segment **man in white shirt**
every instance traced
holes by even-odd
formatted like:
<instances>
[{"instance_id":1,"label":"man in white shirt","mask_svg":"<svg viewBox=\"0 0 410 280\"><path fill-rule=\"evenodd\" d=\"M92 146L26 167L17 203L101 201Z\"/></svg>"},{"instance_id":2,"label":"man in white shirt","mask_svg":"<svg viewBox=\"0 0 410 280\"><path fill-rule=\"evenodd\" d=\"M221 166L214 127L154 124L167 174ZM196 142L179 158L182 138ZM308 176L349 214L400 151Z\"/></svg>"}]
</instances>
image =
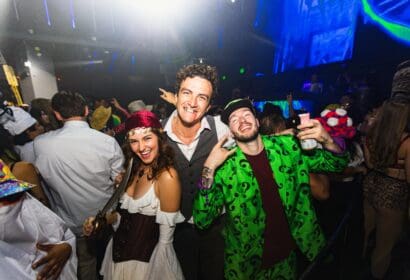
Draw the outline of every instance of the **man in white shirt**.
<instances>
[{"instance_id":1,"label":"man in white shirt","mask_svg":"<svg viewBox=\"0 0 410 280\"><path fill-rule=\"evenodd\" d=\"M67 224L77 237L78 275L79 279L96 279L96 260L92 253L87 250L87 240L81 237L83 223L87 217L94 215L102 208L114 192L114 181L122 173L124 158L121 149L114 138L98 131L90 128L85 119L88 114L88 109L84 99L79 93L59 92L52 97L52 107L58 120L63 121L65 125L60 129L49 132L36 138L34 142L34 150L36 157L35 164L48 185L54 210Z\"/></svg>"}]
</instances>

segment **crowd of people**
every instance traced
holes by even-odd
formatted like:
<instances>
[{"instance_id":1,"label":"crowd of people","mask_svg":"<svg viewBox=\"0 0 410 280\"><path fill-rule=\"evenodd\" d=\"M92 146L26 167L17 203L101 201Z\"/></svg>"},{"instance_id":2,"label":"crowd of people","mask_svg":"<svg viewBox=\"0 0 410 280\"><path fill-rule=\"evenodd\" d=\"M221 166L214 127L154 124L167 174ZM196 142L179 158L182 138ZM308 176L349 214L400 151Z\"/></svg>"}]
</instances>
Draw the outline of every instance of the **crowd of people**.
<instances>
[{"instance_id":1,"label":"crowd of people","mask_svg":"<svg viewBox=\"0 0 410 280\"><path fill-rule=\"evenodd\" d=\"M321 215L327 201L332 201L340 188L363 189L363 259L369 259L369 264L360 277L364 279L383 279L388 275L393 247L405 234L409 216L410 150L409 124L410 110L410 61L400 64L394 77L391 95L383 104L371 109L363 120L352 120L351 100L347 95L337 103L326 106L318 117L293 110L292 95L287 96L291 118L285 119L280 108L268 103L262 113L257 113L250 98L237 97L218 109L210 108L218 92L218 75L215 67L203 64L194 64L182 67L176 74L175 94L160 88L160 97L175 109L167 115L165 107L146 105L143 100L133 100L125 110L117 100L94 99L92 104L78 92L59 91L50 99L34 99L27 110L4 102L0 108L0 257L0 273L12 279L213 279L299 279L302 264L318 261L335 227Z\"/></svg>"}]
</instances>

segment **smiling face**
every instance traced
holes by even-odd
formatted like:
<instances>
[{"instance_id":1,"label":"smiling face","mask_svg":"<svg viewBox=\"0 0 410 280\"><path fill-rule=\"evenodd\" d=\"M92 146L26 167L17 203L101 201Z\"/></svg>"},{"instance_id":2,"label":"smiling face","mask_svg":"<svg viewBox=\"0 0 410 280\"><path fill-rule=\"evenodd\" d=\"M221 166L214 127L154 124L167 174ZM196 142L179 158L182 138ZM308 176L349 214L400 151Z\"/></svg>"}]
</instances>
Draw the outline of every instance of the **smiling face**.
<instances>
[{"instance_id":1,"label":"smiling face","mask_svg":"<svg viewBox=\"0 0 410 280\"><path fill-rule=\"evenodd\" d=\"M176 108L177 108L178 116L184 125L188 126L192 126L196 124L200 123L203 117L210 107L210 102L212 95L212 84L207 80L203 78L197 76L192 78L187 78L181 83L179 91L177 95Z\"/></svg>"},{"instance_id":2,"label":"smiling face","mask_svg":"<svg viewBox=\"0 0 410 280\"><path fill-rule=\"evenodd\" d=\"M252 111L248 108L244 107L233 111L229 117L229 127L236 141L246 143L250 142L256 139L258 136L259 123Z\"/></svg>"},{"instance_id":3,"label":"smiling face","mask_svg":"<svg viewBox=\"0 0 410 280\"><path fill-rule=\"evenodd\" d=\"M130 145L131 150L140 158L144 165L148 165L152 163L159 155L159 138L151 129L147 128L138 128L130 131L128 137L128 141Z\"/></svg>"}]
</instances>

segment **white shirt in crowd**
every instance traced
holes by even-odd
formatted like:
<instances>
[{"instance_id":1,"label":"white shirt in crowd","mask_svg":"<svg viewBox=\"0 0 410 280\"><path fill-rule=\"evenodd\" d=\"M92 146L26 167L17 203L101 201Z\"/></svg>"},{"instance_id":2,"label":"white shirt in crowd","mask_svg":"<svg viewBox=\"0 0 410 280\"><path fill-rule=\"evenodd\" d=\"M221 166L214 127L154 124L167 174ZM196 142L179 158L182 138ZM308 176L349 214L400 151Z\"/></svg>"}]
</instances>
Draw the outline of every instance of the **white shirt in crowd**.
<instances>
[{"instance_id":1,"label":"white shirt in crowd","mask_svg":"<svg viewBox=\"0 0 410 280\"><path fill-rule=\"evenodd\" d=\"M123 169L124 158L121 148L114 138L91 128L85 121L66 121L63 128L38 136L34 141L34 150L36 158L35 164L48 186L54 210L67 224L78 237L81 233L83 221L88 217L96 215L97 211L102 208L114 192L114 179Z\"/></svg>"},{"instance_id":2,"label":"white shirt in crowd","mask_svg":"<svg viewBox=\"0 0 410 280\"><path fill-rule=\"evenodd\" d=\"M37 243L44 244L56 244L66 242L71 246L72 252L59 277L60 280L68 280L77 279L77 261L75 236L60 218L37 200L26 193L22 200L12 205L0 207L0 278L11 280L29 280L36 279L36 277L43 267L41 266L33 270L31 265L38 261L48 253L35 248Z\"/></svg>"},{"instance_id":3,"label":"white shirt in crowd","mask_svg":"<svg viewBox=\"0 0 410 280\"><path fill-rule=\"evenodd\" d=\"M32 164L35 164L34 145L34 142L32 141L29 142L23 145L15 145L14 148L16 152L19 156L22 161L28 162Z\"/></svg>"}]
</instances>

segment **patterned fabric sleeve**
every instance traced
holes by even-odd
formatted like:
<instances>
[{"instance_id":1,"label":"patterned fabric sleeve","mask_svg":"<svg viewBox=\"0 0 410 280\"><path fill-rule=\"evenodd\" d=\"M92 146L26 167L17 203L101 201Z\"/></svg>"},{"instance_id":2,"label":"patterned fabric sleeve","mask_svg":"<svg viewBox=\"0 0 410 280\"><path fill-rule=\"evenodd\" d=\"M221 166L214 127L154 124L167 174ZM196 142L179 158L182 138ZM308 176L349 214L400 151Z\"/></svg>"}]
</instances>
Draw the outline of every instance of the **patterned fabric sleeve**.
<instances>
[{"instance_id":1,"label":"patterned fabric sleeve","mask_svg":"<svg viewBox=\"0 0 410 280\"><path fill-rule=\"evenodd\" d=\"M272 169L277 171L275 177L280 187L279 192L281 193L293 237L302 253L311 261L316 257L325 244L325 239L316 215L311 199L309 181L309 173L322 172L341 172L347 163L347 154L334 154L325 150L317 149L310 151L304 151L300 149L298 140L292 137L283 136L274 139L267 139L271 141L265 141L265 146L270 147L271 153L271 158L275 163ZM276 155L281 155L279 161ZM274 144L270 145L272 140Z\"/></svg>"},{"instance_id":2,"label":"patterned fabric sleeve","mask_svg":"<svg viewBox=\"0 0 410 280\"><path fill-rule=\"evenodd\" d=\"M342 172L348 163L348 155L346 152L341 154L335 154L325 150L321 149L316 149L312 151L311 150L308 154L304 154L303 156L308 164L310 173L327 172Z\"/></svg>"},{"instance_id":3,"label":"patterned fabric sleeve","mask_svg":"<svg viewBox=\"0 0 410 280\"><path fill-rule=\"evenodd\" d=\"M194 221L196 226L201 229L205 229L210 226L215 219L220 216L224 204L222 188L223 185L220 174L218 171L214 179L214 182L210 189L202 189L197 192L194 202L193 207L193 215Z\"/></svg>"},{"instance_id":4,"label":"patterned fabric sleeve","mask_svg":"<svg viewBox=\"0 0 410 280\"><path fill-rule=\"evenodd\" d=\"M294 210L294 217L291 225L292 233L299 248L309 261L313 261L325 245L325 239L312 204L310 194L310 186L306 183L301 183L298 195L295 201L295 205L297 205Z\"/></svg>"},{"instance_id":5,"label":"patterned fabric sleeve","mask_svg":"<svg viewBox=\"0 0 410 280\"><path fill-rule=\"evenodd\" d=\"M294 221L295 225L294 229L295 236L301 237L296 240L300 249L309 260L313 261L325 244L325 239L315 213L315 211L311 202L310 189L307 179L306 183L302 180L299 182L300 190L295 202L299 207L296 208ZM302 152L302 156L307 164L310 173L321 172L341 172L346 166L348 161L348 157L347 153L335 154L323 149L316 149L307 153ZM305 232L312 233L307 237L303 238ZM299 177L301 180L302 176Z\"/></svg>"}]
</instances>

